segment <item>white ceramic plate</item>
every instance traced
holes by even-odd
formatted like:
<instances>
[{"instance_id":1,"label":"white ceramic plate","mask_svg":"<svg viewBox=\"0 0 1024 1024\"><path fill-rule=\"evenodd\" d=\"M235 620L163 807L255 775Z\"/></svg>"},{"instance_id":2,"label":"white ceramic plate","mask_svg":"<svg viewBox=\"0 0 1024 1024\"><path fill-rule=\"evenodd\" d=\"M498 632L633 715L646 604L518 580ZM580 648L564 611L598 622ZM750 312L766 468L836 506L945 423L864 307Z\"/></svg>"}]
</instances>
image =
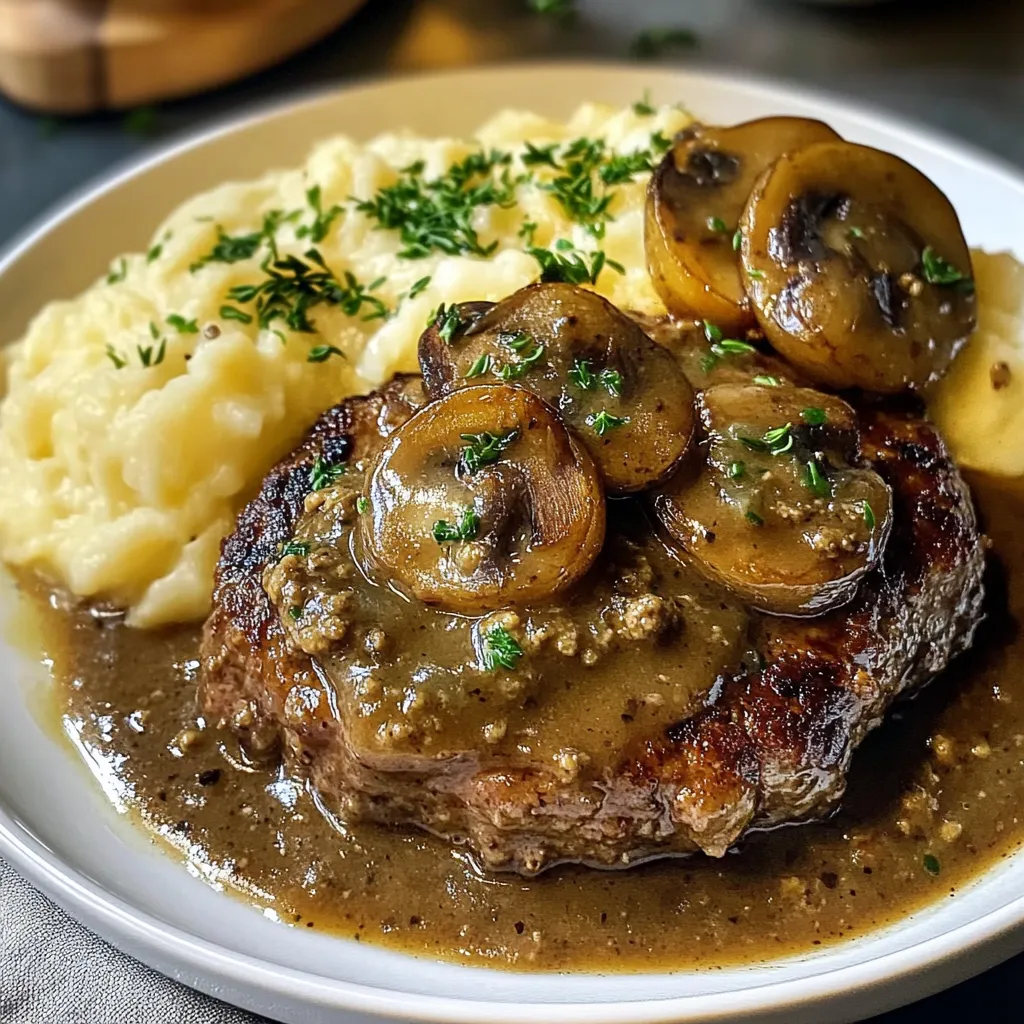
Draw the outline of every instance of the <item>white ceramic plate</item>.
<instances>
[{"instance_id":1,"label":"white ceramic plate","mask_svg":"<svg viewBox=\"0 0 1024 1024\"><path fill-rule=\"evenodd\" d=\"M0 646L0 854L78 919L128 953L177 979L222 998L288 1022L353 1021L362 1013L449 1022L622 1024L676 1021L848 1021L872 1015L953 984L1024 948L1024 855L1005 863L971 887L892 928L822 952L764 966L695 973L631 975L522 975L437 963L282 926L194 878L118 815L69 747L40 726L36 694L44 673L13 645ZM0 344L18 337L29 317L48 300L72 295L97 277L117 252L142 248L166 212L189 195L231 178L248 178L280 164L296 164L315 139L340 131L363 137L404 126L428 134L467 133L500 108L512 105L564 117L583 99L629 103L649 88L655 101L683 102L703 120L727 122L786 112L825 119L846 137L896 152L924 170L953 198L971 244L1024 251L1024 179L991 159L955 143L850 105L755 81L646 68L576 65L496 68L365 85L267 111L181 143L93 188L29 235L0 264Z\"/></svg>"}]
</instances>

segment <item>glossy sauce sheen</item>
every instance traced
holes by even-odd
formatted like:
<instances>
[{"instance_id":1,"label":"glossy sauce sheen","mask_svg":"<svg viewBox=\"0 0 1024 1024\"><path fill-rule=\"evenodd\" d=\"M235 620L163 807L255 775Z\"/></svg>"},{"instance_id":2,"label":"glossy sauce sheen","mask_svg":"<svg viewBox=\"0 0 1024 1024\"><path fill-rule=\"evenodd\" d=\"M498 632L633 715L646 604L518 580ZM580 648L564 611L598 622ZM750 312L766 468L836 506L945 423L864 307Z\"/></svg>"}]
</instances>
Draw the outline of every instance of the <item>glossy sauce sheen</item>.
<instances>
[{"instance_id":1,"label":"glossy sauce sheen","mask_svg":"<svg viewBox=\"0 0 1024 1024\"><path fill-rule=\"evenodd\" d=\"M131 630L83 611L61 611L42 598L37 602L56 680L62 730L76 733L109 791L211 879L223 883L291 925L325 930L421 955L481 965L526 969L653 970L753 962L804 951L893 922L923 904L950 897L992 863L1015 852L1024 837L1024 682L1018 669L1024 650L1017 623L1024 612L1024 487L972 479L994 552L989 574L989 615L971 652L911 704L902 704L857 753L843 810L828 822L753 836L721 861L699 856L612 872L560 867L530 881L512 876L480 877L460 851L420 833L374 827L332 828L300 783L246 761L226 737L195 726L197 627L153 633Z\"/></svg>"}]
</instances>

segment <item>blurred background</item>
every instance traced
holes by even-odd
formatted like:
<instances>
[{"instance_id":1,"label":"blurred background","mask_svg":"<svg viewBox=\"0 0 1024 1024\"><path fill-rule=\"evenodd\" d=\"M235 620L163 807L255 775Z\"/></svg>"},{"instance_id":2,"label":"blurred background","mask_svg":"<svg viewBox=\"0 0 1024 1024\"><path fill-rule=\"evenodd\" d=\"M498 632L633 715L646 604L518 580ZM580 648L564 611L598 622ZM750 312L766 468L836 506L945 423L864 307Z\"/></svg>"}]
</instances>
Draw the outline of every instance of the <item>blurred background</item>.
<instances>
[{"instance_id":1,"label":"blurred background","mask_svg":"<svg viewBox=\"0 0 1024 1024\"><path fill-rule=\"evenodd\" d=\"M872 104L960 137L1024 168L1024 4L1019 0L906 0L818 3L771 0L0 0L0 96L0 130L0 244L4 244L52 205L113 165L207 123L299 92L342 85L355 79L477 64L552 59L646 61L780 78ZM952 991L883 1018L889 1024L934 1021L950 1014L993 1013L993 1019L1018 1019L1022 958ZM0 1021L48 1021L46 992L38 991L16 1007L4 1001L4 933L0 928ZM224 1007L181 993L200 1021L239 1020ZM298 154L281 153L281 165L295 164Z\"/></svg>"}]
</instances>

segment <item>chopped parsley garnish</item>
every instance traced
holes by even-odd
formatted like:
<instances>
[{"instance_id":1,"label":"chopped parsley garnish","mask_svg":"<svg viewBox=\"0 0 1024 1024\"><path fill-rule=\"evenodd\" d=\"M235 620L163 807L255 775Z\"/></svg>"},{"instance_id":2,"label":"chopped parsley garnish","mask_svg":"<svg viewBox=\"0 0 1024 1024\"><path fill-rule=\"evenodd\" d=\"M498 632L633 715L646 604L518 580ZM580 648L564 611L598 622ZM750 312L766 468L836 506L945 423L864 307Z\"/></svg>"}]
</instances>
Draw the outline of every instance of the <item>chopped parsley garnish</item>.
<instances>
[{"instance_id":1,"label":"chopped parsley garnish","mask_svg":"<svg viewBox=\"0 0 1024 1024\"><path fill-rule=\"evenodd\" d=\"M859 239L866 238L863 230L855 226L848 227L848 233L852 238Z\"/></svg>"},{"instance_id":2,"label":"chopped parsley garnish","mask_svg":"<svg viewBox=\"0 0 1024 1024\"><path fill-rule=\"evenodd\" d=\"M363 515L369 510L370 504L368 499L364 496L360 495L356 500L356 508L357 514Z\"/></svg>"},{"instance_id":3,"label":"chopped parsley garnish","mask_svg":"<svg viewBox=\"0 0 1024 1024\"><path fill-rule=\"evenodd\" d=\"M199 329L196 318L190 320L178 314L171 314L166 317L165 322L176 330L179 334L199 334Z\"/></svg>"},{"instance_id":4,"label":"chopped parsley garnish","mask_svg":"<svg viewBox=\"0 0 1024 1024\"><path fill-rule=\"evenodd\" d=\"M612 415L604 409L596 414L592 414L586 417L586 423L593 428L599 436L603 436L611 430L620 428L630 422L630 417L620 417Z\"/></svg>"},{"instance_id":5,"label":"chopped parsley garnish","mask_svg":"<svg viewBox=\"0 0 1024 1024\"><path fill-rule=\"evenodd\" d=\"M389 310L380 299L370 293L383 284L382 278L365 287L349 272L345 272L343 285L327 266L318 250L310 249L304 253L304 259L291 255L280 258L267 257L261 268L267 276L260 284L235 286L228 291L228 299L244 304L255 302L260 328L269 328L275 320L283 320L288 328L297 333L313 333L315 329L310 317L311 310L320 305L338 306L347 316L357 316L365 307L370 311L361 317L364 321L386 318Z\"/></svg>"},{"instance_id":6,"label":"chopped parsley garnish","mask_svg":"<svg viewBox=\"0 0 1024 1024\"><path fill-rule=\"evenodd\" d=\"M333 356L338 356L344 358L344 353L338 348L332 345L321 344L311 348L307 356L307 361L313 363L320 363L325 362Z\"/></svg>"},{"instance_id":7,"label":"chopped parsley garnish","mask_svg":"<svg viewBox=\"0 0 1024 1024\"><path fill-rule=\"evenodd\" d=\"M488 432L476 434L460 434L461 439L467 443L462 449L462 462L467 472L473 474L483 466L496 462L502 453L518 436L518 430L512 429L499 435Z\"/></svg>"},{"instance_id":8,"label":"chopped parsley garnish","mask_svg":"<svg viewBox=\"0 0 1024 1024\"><path fill-rule=\"evenodd\" d=\"M704 320L703 325L705 336L710 343L718 343L722 338L722 332L717 326L709 321Z\"/></svg>"},{"instance_id":9,"label":"chopped parsley garnish","mask_svg":"<svg viewBox=\"0 0 1024 1024\"><path fill-rule=\"evenodd\" d=\"M124 356L120 353L110 344L107 344L105 352L106 356L112 362L116 369L120 369L127 366L127 361Z\"/></svg>"},{"instance_id":10,"label":"chopped parsley garnish","mask_svg":"<svg viewBox=\"0 0 1024 1024\"><path fill-rule=\"evenodd\" d=\"M149 331L151 338L155 341L160 338L160 333L159 329L153 321L149 321Z\"/></svg>"},{"instance_id":11,"label":"chopped parsley garnish","mask_svg":"<svg viewBox=\"0 0 1024 1024\"><path fill-rule=\"evenodd\" d=\"M590 370L590 361L577 359L568 373L571 382L582 390L593 390L599 385L604 387L612 397L621 397L622 382L621 373L606 367L596 375Z\"/></svg>"},{"instance_id":12,"label":"chopped parsley garnish","mask_svg":"<svg viewBox=\"0 0 1024 1024\"><path fill-rule=\"evenodd\" d=\"M320 185L315 185L306 191L306 199L314 215L312 224L300 226L296 231L296 238L308 238L312 243L317 244L323 241L327 236L334 221L343 211L343 207L336 204L325 211L322 206L322 194Z\"/></svg>"},{"instance_id":13,"label":"chopped parsley garnish","mask_svg":"<svg viewBox=\"0 0 1024 1024\"><path fill-rule=\"evenodd\" d=\"M506 381L520 378L535 364L542 358L545 352L545 346L541 343L525 356L520 355L517 363L507 363L495 372L498 377Z\"/></svg>"},{"instance_id":14,"label":"chopped parsley garnish","mask_svg":"<svg viewBox=\"0 0 1024 1024\"><path fill-rule=\"evenodd\" d=\"M757 269L749 269L748 272L749 275L752 279L759 280L764 278L764 273Z\"/></svg>"},{"instance_id":15,"label":"chopped parsley garnish","mask_svg":"<svg viewBox=\"0 0 1024 1024\"><path fill-rule=\"evenodd\" d=\"M754 438L742 435L737 435L737 439L743 443L749 450L776 455L784 454L793 447L792 424L788 423L783 426L772 428L765 432L762 438Z\"/></svg>"},{"instance_id":16,"label":"chopped parsley garnish","mask_svg":"<svg viewBox=\"0 0 1024 1024\"><path fill-rule=\"evenodd\" d=\"M817 407L809 407L802 410L801 415L804 422L810 425L820 425L825 423L827 419L827 415L824 409Z\"/></svg>"},{"instance_id":17,"label":"chopped parsley garnish","mask_svg":"<svg viewBox=\"0 0 1024 1024\"><path fill-rule=\"evenodd\" d=\"M608 260L604 252L600 250L584 254L573 252L566 254L553 252L549 250L532 247L526 251L537 260L541 268L540 280L545 283L560 282L577 285L584 284L596 284L602 269L607 265L621 274L625 273L624 267L615 261Z\"/></svg>"},{"instance_id":18,"label":"chopped parsley garnish","mask_svg":"<svg viewBox=\"0 0 1024 1024\"><path fill-rule=\"evenodd\" d=\"M930 284L944 286L971 282L970 278L951 263L942 257L930 246L925 246L922 255L922 266L925 279Z\"/></svg>"},{"instance_id":19,"label":"chopped parsley garnish","mask_svg":"<svg viewBox=\"0 0 1024 1024\"><path fill-rule=\"evenodd\" d=\"M281 550L281 557L292 555L302 557L308 555L311 549L311 545L307 542L291 540L284 544Z\"/></svg>"},{"instance_id":20,"label":"chopped parsley garnish","mask_svg":"<svg viewBox=\"0 0 1024 1024\"><path fill-rule=\"evenodd\" d=\"M732 355L743 355L755 353L757 348L747 342L736 339L723 338L721 329L711 322L704 320L703 327L705 336L710 343L710 353L701 360L701 368L703 372L708 373L713 369L719 359Z\"/></svg>"},{"instance_id":21,"label":"chopped parsley garnish","mask_svg":"<svg viewBox=\"0 0 1024 1024\"><path fill-rule=\"evenodd\" d=\"M745 518L753 525L758 526L762 526L764 522L763 518L754 511L747 511L745 514Z\"/></svg>"},{"instance_id":22,"label":"chopped parsley garnish","mask_svg":"<svg viewBox=\"0 0 1024 1024\"><path fill-rule=\"evenodd\" d=\"M645 90L642 100L638 101L633 104L633 110L636 115L641 116L653 116L656 112L656 108L650 104L650 90Z\"/></svg>"},{"instance_id":23,"label":"chopped parsley garnish","mask_svg":"<svg viewBox=\"0 0 1024 1024\"><path fill-rule=\"evenodd\" d=\"M137 350L142 366L147 368L156 366L163 362L166 352L166 340L162 339L158 348L152 345L148 346L137 346Z\"/></svg>"},{"instance_id":24,"label":"chopped parsley garnish","mask_svg":"<svg viewBox=\"0 0 1024 1024\"><path fill-rule=\"evenodd\" d=\"M742 243L742 230L737 229L732 238L732 247L735 252L740 250Z\"/></svg>"},{"instance_id":25,"label":"chopped parsley garnish","mask_svg":"<svg viewBox=\"0 0 1024 1024\"><path fill-rule=\"evenodd\" d=\"M465 379L470 379L485 375L490 370L492 363L492 357L488 352L480 355L463 375Z\"/></svg>"},{"instance_id":26,"label":"chopped parsley garnish","mask_svg":"<svg viewBox=\"0 0 1024 1024\"><path fill-rule=\"evenodd\" d=\"M558 164L555 154L558 144L554 143L539 147L528 141L525 144L525 149L520 158L525 166L547 165L553 168L557 168Z\"/></svg>"},{"instance_id":27,"label":"chopped parsley garnish","mask_svg":"<svg viewBox=\"0 0 1024 1024\"><path fill-rule=\"evenodd\" d=\"M450 345L463 322L457 305L447 307L442 303L438 308L432 324L437 327L439 338Z\"/></svg>"},{"instance_id":28,"label":"chopped parsley garnish","mask_svg":"<svg viewBox=\"0 0 1024 1024\"><path fill-rule=\"evenodd\" d=\"M740 460L731 463L728 469L728 476L732 479L738 479L744 476L745 472L745 463Z\"/></svg>"},{"instance_id":29,"label":"chopped parsley garnish","mask_svg":"<svg viewBox=\"0 0 1024 1024\"><path fill-rule=\"evenodd\" d=\"M806 465L806 470L803 482L816 497L823 498L830 496L831 492L831 487L828 480L824 475L818 461L812 458Z\"/></svg>"},{"instance_id":30,"label":"chopped parsley garnish","mask_svg":"<svg viewBox=\"0 0 1024 1024\"><path fill-rule=\"evenodd\" d=\"M127 273L127 260L123 257L121 257L107 275L106 280L106 284L111 285L122 282L126 279Z\"/></svg>"},{"instance_id":31,"label":"chopped parsley garnish","mask_svg":"<svg viewBox=\"0 0 1024 1024\"><path fill-rule=\"evenodd\" d=\"M693 30L680 27L656 27L639 32L634 38L630 46L630 55L641 58L659 57L665 50L677 48L690 48L699 44L699 38Z\"/></svg>"},{"instance_id":32,"label":"chopped parsley garnish","mask_svg":"<svg viewBox=\"0 0 1024 1024\"><path fill-rule=\"evenodd\" d=\"M762 386L776 387L780 386L780 382L777 377L770 375L755 375L753 378L753 383Z\"/></svg>"},{"instance_id":33,"label":"chopped parsley garnish","mask_svg":"<svg viewBox=\"0 0 1024 1024\"><path fill-rule=\"evenodd\" d=\"M513 671L524 652L514 637L503 626L497 625L490 628L484 636L483 645L483 661L485 669L489 671L495 671L500 667Z\"/></svg>"},{"instance_id":34,"label":"chopped parsley garnish","mask_svg":"<svg viewBox=\"0 0 1024 1024\"><path fill-rule=\"evenodd\" d=\"M218 225L218 240L212 251L190 266L190 272L194 273L209 263L216 262L231 264L253 258L259 250L264 240L264 235L263 231L237 236L229 236Z\"/></svg>"},{"instance_id":35,"label":"chopped parsley garnish","mask_svg":"<svg viewBox=\"0 0 1024 1024\"><path fill-rule=\"evenodd\" d=\"M303 607L295 605L288 608L288 613L290 618L296 621L302 617L303 613Z\"/></svg>"},{"instance_id":36,"label":"chopped parsley garnish","mask_svg":"<svg viewBox=\"0 0 1024 1024\"><path fill-rule=\"evenodd\" d=\"M480 523L479 517L473 508L467 507L461 513L457 524L451 524L444 520L439 520L434 523L432 530L433 537L437 543L462 542L473 540L477 535Z\"/></svg>"},{"instance_id":37,"label":"chopped parsley garnish","mask_svg":"<svg viewBox=\"0 0 1024 1024\"><path fill-rule=\"evenodd\" d=\"M317 491L327 487L336 482L346 471L344 464L330 462L317 455L310 470L309 478L311 489Z\"/></svg>"},{"instance_id":38,"label":"chopped parsley garnish","mask_svg":"<svg viewBox=\"0 0 1024 1024\"><path fill-rule=\"evenodd\" d=\"M873 531L876 525L876 518L871 505L866 501L862 501L862 509L861 509L864 521L869 530Z\"/></svg>"},{"instance_id":39,"label":"chopped parsley garnish","mask_svg":"<svg viewBox=\"0 0 1024 1024\"><path fill-rule=\"evenodd\" d=\"M736 339L724 339L720 342L712 345L712 351L717 355L750 354L756 352L756 348L752 344Z\"/></svg>"},{"instance_id":40,"label":"chopped parsley garnish","mask_svg":"<svg viewBox=\"0 0 1024 1024\"><path fill-rule=\"evenodd\" d=\"M146 253L146 260L147 264L151 264L161 257L163 250L163 243L160 242L153 245Z\"/></svg>"},{"instance_id":41,"label":"chopped parsley garnish","mask_svg":"<svg viewBox=\"0 0 1024 1024\"><path fill-rule=\"evenodd\" d=\"M724 221L720 218L716 216L707 217L707 226L709 230L718 233L726 233L728 229Z\"/></svg>"},{"instance_id":42,"label":"chopped parsley garnish","mask_svg":"<svg viewBox=\"0 0 1024 1024\"><path fill-rule=\"evenodd\" d=\"M420 161L404 169L396 183L379 189L371 199L355 201L355 209L375 221L378 229L398 231L404 247L398 254L401 259L420 259L438 250L449 255L469 254L488 257L497 247L497 241L484 246L472 224L473 213L478 207L497 206L506 208L514 205L514 193L519 180L513 178L509 169L512 155L493 151L473 153L450 167L439 177L428 180L424 178L425 163Z\"/></svg>"},{"instance_id":43,"label":"chopped parsley garnish","mask_svg":"<svg viewBox=\"0 0 1024 1024\"><path fill-rule=\"evenodd\" d=\"M922 860L922 864L926 872L933 876L937 876L941 869L939 860L932 854L925 854Z\"/></svg>"},{"instance_id":44,"label":"chopped parsley garnish","mask_svg":"<svg viewBox=\"0 0 1024 1024\"><path fill-rule=\"evenodd\" d=\"M408 294L409 298L415 298L423 292L429 285L431 281L431 276L426 276L417 280L412 286Z\"/></svg>"},{"instance_id":45,"label":"chopped parsley garnish","mask_svg":"<svg viewBox=\"0 0 1024 1024\"><path fill-rule=\"evenodd\" d=\"M251 324L253 321L253 317L244 311L232 306L224 304L220 309L220 316L224 319L231 320L235 320L245 324Z\"/></svg>"},{"instance_id":46,"label":"chopped parsley garnish","mask_svg":"<svg viewBox=\"0 0 1024 1024\"><path fill-rule=\"evenodd\" d=\"M612 156L599 168L598 175L602 182L607 185L620 184L633 181L638 175L652 170L651 154L647 151L639 150L629 154Z\"/></svg>"}]
</instances>

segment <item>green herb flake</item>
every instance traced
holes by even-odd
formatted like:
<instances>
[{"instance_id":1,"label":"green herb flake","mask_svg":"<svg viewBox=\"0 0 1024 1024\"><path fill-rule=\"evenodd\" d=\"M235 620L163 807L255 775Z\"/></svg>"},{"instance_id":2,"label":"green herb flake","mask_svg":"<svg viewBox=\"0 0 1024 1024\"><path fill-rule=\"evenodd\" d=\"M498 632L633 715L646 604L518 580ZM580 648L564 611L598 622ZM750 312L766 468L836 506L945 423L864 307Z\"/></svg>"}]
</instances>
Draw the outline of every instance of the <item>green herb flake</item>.
<instances>
[{"instance_id":1,"label":"green herb flake","mask_svg":"<svg viewBox=\"0 0 1024 1024\"><path fill-rule=\"evenodd\" d=\"M483 353L478 357L464 374L464 379L470 379L485 375L491 369L492 361L492 356L488 353Z\"/></svg>"},{"instance_id":2,"label":"green herb flake","mask_svg":"<svg viewBox=\"0 0 1024 1024\"><path fill-rule=\"evenodd\" d=\"M156 243L146 252L146 260L147 264L151 264L158 260L162 254L163 250L163 243Z\"/></svg>"},{"instance_id":3,"label":"green herb flake","mask_svg":"<svg viewBox=\"0 0 1024 1024\"><path fill-rule=\"evenodd\" d=\"M720 218L716 216L711 216L707 218L707 226L710 231L717 233L726 233L728 229L724 221Z\"/></svg>"},{"instance_id":4,"label":"green herb flake","mask_svg":"<svg viewBox=\"0 0 1024 1024\"><path fill-rule=\"evenodd\" d=\"M735 339L723 339L723 340L711 346L713 353L718 356L752 354L757 352L756 348L752 344Z\"/></svg>"},{"instance_id":5,"label":"green herb flake","mask_svg":"<svg viewBox=\"0 0 1024 1024\"><path fill-rule=\"evenodd\" d=\"M288 613L290 618L296 621L303 617L303 607L295 605L288 608Z\"/></svg>"},{"instance_id":6,"label":"green herb flake","mask_svg":"<svg viewBox=\"0 0 1024 1024\"><path fill-rule=\"evenodd\" d=\"M307 362L314 363L322 363L327 361L333 356L344 358L344 354L340 349L332 345L323 344L312 347L309 351L307 357Z\"/></svg>"},{"instance_id":7,"label":"green herb flake","mask_svg":"<svg viewBox=\"0 0 1024 1024\"><path fill-rule=\"evenodd\" d=\"M708 320L703 320L703 327L705 336L710 343L719 343L722 339L722 330Z\"/></svg>"},{"instance_id":8,"label":"green herb flake","mask_svg":"<svg viewBox=\"0 0 1024 1024\"><path fill-rule=\"evenodd\" d=\"M545 283L562 282L576 285L587 284L596 284L599 276L606 265L620 273L624 273L624 269L616 262L607 260L605 253L601 249L588 254L573 252L565 255L548 250L532 247L526 251L537 260L541 268L540 281Z\"/></svg>"},{"instance_id":9,"label":"green herb flake","mask_svg":"<svg viewBox=\"0 0 1024 1024\"><path fill-rule=\"evenodd\" d=\"M142 366L146 368L154 367L162 363L165 357L166 351L166 340L161 340L159 347L152 346L137 346L137 350Z\"/></svg>"},{"instance_id":10,"label":"green herb flake","mask_svg":"<svg viewBox=\"0 0 1024 1024\"><path fill-rule=\"evenodd\" d=\"M742 231L737 228L732 238L732 247L734 251L739 251L742 244Z\"/></svg>"},{"instance_id":11,"label":"green herb flake","mask_svg":"<svg viewBox=\"0 0 1024 1024\"><path fill-rule=\"evenodd\" d=\"M522 163L526 166L546 165L557 169L558 164L555 153L558 147L558 143L552 143L548 145L539 147L527 140L521 159Z\"/></svg>"},{"instance_id":12,"label":"green herb flake","mask_svg":"<svg viewBox=\"0 0 1024 1024\"><path fill-rule=\"evenodd\" d=\"M777 456L789 451L793 447L792 426L791 422L782 426L773 428L766 431L762 438L755 438L743 435L737 435L737 439L746 446L749 450Z\"/></svg>"},{"instance_id":13,"label":"green herb flake","mask_svg":"<svg viewBox=\"0 0 1024 1024\"><path fill-rule=\"evenodd\" d=\"M630 49L631 55L637 58L650 58L659 56L667 50L682 48L691 48L699 45L699 37L693 30L681 27L654 27L638 33L631 42Z\"/></svg>"},{"instance_id":14,"label":"green herb flake","mask_svg":"<svg viewBox=\"0 0 1024 1024\"><path fill-rule=\"evenodd\" d=\"M244 235L232 236L228 235L218 226L218 239L212 250L190 266L190 272L195 273L206 265L213 262L231 264L247 260L254 257L264 242L265 237L263 232L256 232Z\"/></svg>"},{"instance_id":15,"label":"green herb flake","mask_svg":"<svg viewBox=\"0 0 1024 1024\"><path fill-rule=\"evenodd\" d=\"M764 521L762 517L754 511L750 510L745 513L745 517L753 526L764 526Z\"/></svg>"},{"instance_id":16,"label":"green herb flake","mask_svg":"<svg viewBox=\"0 0 1024 1024\"><path fill-rule=\"evenodd\" d=\"M650 102L650 90L645 90L642 100L633 103L633 110L636 115L644 117L656 115L656 108Z\"/></svg>"},{"instance_id":17,"label":"green herb flake","mask_svg":"<svg viewBox=\"0 0 1024 1024\"><path fill-rule=\"evenodd\" d=\"M939 860L934 855L929 853L924 855L922 862L924 868L926 872L934 877L939 875L941 868Z\"/></svg>"},{"instance_id":18,"label":"green herb flake","mask_svg":"<svg viewBox=\"0 0 1024 1024\"><path fill-rule=\"evenodd\" d=\"M851 238L858 239L864 239L865 237L863 230L855 226L848 227L848 233Z\"/></svg>"},{"instance_id":19,"label":"green herb flake","mask_svg":"<svg viewBox=\"0 0 1024 1024\"><path fill-rule=\"evenodd\" d=\"M362 515L368 511L370 506L369 500L364 496L360 495L356 500L356 508L357 514Z\"/></svg>"},{"instance_id":20,"label":"green herb flake","mask_svg":"<svg viewBox=\"0 0 1024 1024\"><path fill-rule=\"evenodd\" d=\"M343 463L333 463L317 455L310 470L309 480L312 491L318 491L335 483L347 471Z\"/></svg>"},{"instance_id":21,"label":"green herb flake","mask_svg":"<svg viewBox=\"0 0 1024 1024\"><path fill-rule=\"evenodd\" d=\"M106 278L106 284L111 285L123 282L126 279L128 267L126 258L121 257L111 269Z\"/></svg>"},{"instance_id":22,"label":"green herb flake","mask_svg":"<svg viewBox=\"0 0 1024 1024\"><path fill-rule=\"evenodd\" d=\"M462 320L458 306L454 305L449 308L442 304L438 309L434 320L434 324L442 341L448 344L452 343L455 336L462 324Z\"/></svg>"},{"instance_id":23,"label":"green herb flake","mask_svg":"<svg viewBox=\"0 0 1024 1024\"><path fill-rule=\"evenodd\" d=\"M107 344L105 352L106 356L113 364L116 369L121 369L127 366L127 359L110 344Z\"/></svg>"},{"instance_id":24,"label":"green herb flake","mask_svg":"<svg viewBox=\"0 0 1024 1024\"><path fill-rule=\"evenodd\" d=\"M764 278L764 273L757 269L749 269L748 274L752 279L756 280L760 280Z\"/></svg>"},{"instance_id":25,"label":"green herb flake","mask_svg":"<svg viewBox=\"0 0 1024 1024\"><path fill-rule=\"evenodd\" d=\"M167 325L173 328L180 334L199 334L199 329L198 324L196 319L187 319L179 314L169 314L165 321Z\"/></svg>"},{"instance_id":26,"label":"green herb flake","mask_svg":"<svg viewBox=\"0 0 1024 1024\"><path fill-rule=\"evenodd\" d=\"M306 200L313 214L313 221L308 225L300 226L296 231L296 238L308 238L313 244L319 244L327 237L334 222L343 211L343 207L334 203L326 212L322 206L322 193L320 185L315 185L306 191Z\"/></svg>"},{"instance_id":27,"label":"green herb flake","mask_svg":"<svg viewBox=\"0 0 1024 1024\"><path fill-rule=\"evenodd\" d=\"M490 628L483 637L483 663L486 670L495 672L499 667L508 670L514 670L524 653L521 646L507 629L499 625Z\"/></svg>"},{"instance_id":28,"label":"green herb flake","mask_svg":"<svg viewBox=\"0 0 1024 1024\"><path fill-rule=\"evenodd\" d=\"M873 531L876 525L876 518L871 505L868 501L863 501L861 510L864 521L869 530Z\"/></svg>"},{"instance_id":29,"label":"green herb flake","mask_svg":"<svg viewBox=\"0 0 1024 1024\"><path fill-rule=\"evenodd\" d=\"M760 386L775 387L780 387L780 382L778 378L772 375L759 375L761 374L753 376L753 383Z\"/></svg>"},{"instance_id":30,"label":"green herb flake","mask_svg":"<svg viewBox=\"0 0 1024 1024\"><path fill-rule=\"evenodd\" d=\"M415 298L421 294L429 285L432 279L430 276L425 276L416 281L412 286L408 294L409 298Z\"/></svg>"},{"instance_id":31,"label":"green herb flake","mask_svg":"<svg viewBox=\"0 0 1024 1024\"><path fill-rule=\"evenodd\" d=\"M586 417L586 422L599 436L603 436L611 430L620 428L630 422L630 417L620 417L612 415L604 409L596 414L592 414Z\"/></svg>"},{"instance_id":32,"label":"green herb flake","mask_svg":"<svg viewBox=\"0 0 1024 1024\"><path fill-rule=\"evenodd\" d=\"M149 325L149 331L151 338L155 341L159 339L160 335L159 329L156 324L152 321L150 321L148 327Z\"/></svg>"},{"instance_id":33,"label":"green herb flake","mask_svg":"<svg viewBox=\"0 0 1024 1024\"><path fill-rule=\"evenodd\" d=\"M744 462L740 460L732 462L729 467L727 472L730 479L739 479L744 476L746 468Z\"/></svg>"},{"instance_id":34,"label":"green herb flake","mask_svg":"<svg viewBox=\"0 0 1024 1024\"><path fill-rule=\"evenodd\" d=\"M303 557L309 554L312 546L307 542L291 540L283 545L281 549L281 557L292 555L292 556Z\"/></svg>"},{"instance_id":35,"label":"green herb flake","mask_svg":"<svg viewBox=\"0 0 1024 1024\"><path fill-rule=\"evenodd\" d=\"M451 524L444 520L439 520L434 523L432 530L432 536L438 544L453 542L464 542L474 540L478 533L480 524L479 517L473 508L467 507L461 513L457 524Z\"/></svg>"},{"instance_id":36,"label":"green herb flake","mask_svg":"<svg viewBox=\"0 0 1024 1024\"><path fill-rule=\"evenodd\" d=\"M811 425L821 425L825 423L827 419L827 415L824 409L817 407L809 407L802 410L801 417L806 424Z\"/></svg>"},{"instance_id":37,"label":"green herb flake","mask_svg":"<svg viewBox=\"0 0 1024 1024\"><path fill-rule=\"evenodd\" d=\"M804 484L817 498L825 498L831 495L831 487L817 460L812 459L807 463L804 478Z\"/></svg>"},{"instance_id":38,"label":"green herb flake","mask_svg":"<svg viewBox=\"0 0 1024 1024\"><path fill-rule=\"evenodd\" d=\"M537 345L528 355L520 355L518 362L505 364L500 369L495 371L498 377L506 381L520 378L545 355L545 345Z\"/></svg>"},{"instance_id":39,"label":"green herb flake","mask_svg":"<svg viewBox=\"0 0 1024 1024\"><path fill-rule=\"evenodd\" d=\"M460 438L467 443L462 449L461 458L463 466L469 474L474 474L483 466L497 462L500 456L515 440L519 433L517 429L513 429L498 435L488 432L476 434L461 434Z\"/></svg>"},{"instance_id":40,"label":"green herb flake","mask_svg":"<svg viewBox=\"0 0 1024 1024\"><path fill-rule=\"evenodd\" d=\"M971 278L942 257L930 246L926 246L922 253L922 266L925 279L930 284L942 286L954 285L963 282L971 282Z\"/></svg>"},{"instance_id":41,"label":"green herb flake","mask_svg":"<svg viewBox=\"0 0 1024 1024\"><path fill-rule=\"evenodd\" d=\"M254 321L252 315L236 307L225 304L221 306L220 311L221 318L240 322L244 324L250 324Z\"/></svg>"}]
</instances>

